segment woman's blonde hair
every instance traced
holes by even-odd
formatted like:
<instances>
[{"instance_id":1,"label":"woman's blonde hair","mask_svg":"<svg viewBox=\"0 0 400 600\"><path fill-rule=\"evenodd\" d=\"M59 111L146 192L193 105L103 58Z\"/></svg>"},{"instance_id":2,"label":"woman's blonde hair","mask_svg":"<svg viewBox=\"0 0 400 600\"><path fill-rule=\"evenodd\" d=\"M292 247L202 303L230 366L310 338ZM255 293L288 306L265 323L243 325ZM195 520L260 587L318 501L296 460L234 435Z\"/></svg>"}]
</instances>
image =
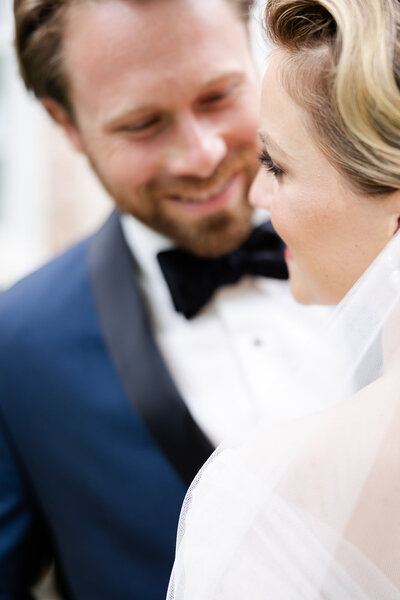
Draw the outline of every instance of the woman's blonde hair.
<instances>
[{"instance_id":1,"label":"woman's blonde hair","mask_svg":"<svg viewBox=\"0 0 400 600\"><path fill-rule=\"evenodd\" d=\"M276 46L287 51L288 60L282 72L282 83L293 99L306 110L311 118L311 130L321 149L333 165L349 179L357 190L367 194L386 193L400 188L400 1L394 0L268 0L266 11L266 28L269 37Z\"/></svg>"}]
</instances>

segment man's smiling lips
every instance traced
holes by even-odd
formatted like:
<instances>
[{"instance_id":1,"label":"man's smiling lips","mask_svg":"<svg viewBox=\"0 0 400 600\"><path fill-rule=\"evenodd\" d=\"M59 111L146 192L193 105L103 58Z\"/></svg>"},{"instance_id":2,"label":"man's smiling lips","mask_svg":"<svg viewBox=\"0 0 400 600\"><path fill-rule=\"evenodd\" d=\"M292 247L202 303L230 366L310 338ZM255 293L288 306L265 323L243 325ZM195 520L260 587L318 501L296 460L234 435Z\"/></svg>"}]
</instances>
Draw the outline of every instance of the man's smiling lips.
<instances>
[{"instance_id":1,"label":"man's smiling lips","mask_svg":"<svg viewBox=\"0 0 400 600\"><path fill-rule=\"evenodd\" d=\"M223 208L237 197L242 195L242 184L243 178L238 171L229 179L218 186L211 190L184 195L165 195L163 199L176 205L180 205L184 209L200 214L204 214L208 212L213 212Z\"/></svg>"}]
</instances>

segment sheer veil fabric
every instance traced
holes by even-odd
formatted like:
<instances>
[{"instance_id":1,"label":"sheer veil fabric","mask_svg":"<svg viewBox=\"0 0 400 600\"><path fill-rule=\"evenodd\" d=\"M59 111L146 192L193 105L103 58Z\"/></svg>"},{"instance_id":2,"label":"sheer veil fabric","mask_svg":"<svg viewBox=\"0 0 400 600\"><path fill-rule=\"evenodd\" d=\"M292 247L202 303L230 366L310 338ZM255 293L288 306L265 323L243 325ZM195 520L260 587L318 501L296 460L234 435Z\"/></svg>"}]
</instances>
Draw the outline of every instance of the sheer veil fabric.
<instances>
[{"instance_id":1,"label":"sheer veil fabric","mask_svg":"<svg viewBox=\"0 0 400 600\"><path fill-rule=\"evenodd\" d=\"M225 442L204 466L190 488L183 507L179 527L176 558L168 593L168 600L258 600L270 598L276 600L392 600L400 598L400 483L400 235L396 235L334 311L318 339L308 340L304 355L296 365L288 365L288 378L271 389L278 402L289 402L296 407L293 419L271 425L266 419L242 439Z\"/></svg>"}]
</instances>

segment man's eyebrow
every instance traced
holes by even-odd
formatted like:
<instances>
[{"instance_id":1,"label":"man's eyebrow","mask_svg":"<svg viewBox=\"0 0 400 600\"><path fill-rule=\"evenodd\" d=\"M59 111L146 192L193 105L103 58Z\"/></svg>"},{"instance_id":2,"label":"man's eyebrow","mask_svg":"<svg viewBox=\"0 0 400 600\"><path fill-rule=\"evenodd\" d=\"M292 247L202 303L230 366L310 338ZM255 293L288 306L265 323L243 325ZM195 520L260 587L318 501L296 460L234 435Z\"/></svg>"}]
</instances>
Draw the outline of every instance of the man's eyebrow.
<instances>
[{"instance_id":1,"label":"man's eyebrow","mask_svg":"<svg viewBox=\"0 0 400 600\"><path fill-rule=\"evenodd\" d=\"M259 137L262 143L262 144L275 151L283 157L289 160L295 160L286 152L268 135L263 131L259 131Z\"/></svg>"},{"instance_id":2,"label":"man's eyebrow","mask_svg":"<svg viewBox=\"0 0 400 600\"><path fill-rule=\"evenodd\" d=\"M229 82L230 80L235 81L235 80L240 81L244 79L244 75L242 71L238 70L233 70L231 71L227 71L220 74L207 81L204 82L203 87L206 88L226 82Z\"/></svg>"},{"instance_id":3,"label":"man's eyebrow","mask_svg":"<svg viewBox=\"0 0 400 600\"><path fill-rule=\"evenodd\" d=\"M111 129L119 125L123 121L130 118L137 118L144 117L149 114L158 110L156 106L148 104L150 105L143 105L139 107L128 106L117 109L108 115L104 120L104 125L106 129Z\"/></svg>"}]
</instances>

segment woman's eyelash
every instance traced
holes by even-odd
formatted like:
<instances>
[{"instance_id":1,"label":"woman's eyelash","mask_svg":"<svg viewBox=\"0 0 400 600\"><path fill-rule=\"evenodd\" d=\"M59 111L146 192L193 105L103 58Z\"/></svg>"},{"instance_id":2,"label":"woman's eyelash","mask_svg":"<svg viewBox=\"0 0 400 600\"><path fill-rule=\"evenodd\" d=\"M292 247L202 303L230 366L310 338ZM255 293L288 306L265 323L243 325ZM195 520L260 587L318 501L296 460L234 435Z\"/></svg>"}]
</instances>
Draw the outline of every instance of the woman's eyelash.
<instances>
[{"instance_id":1,"label":"woman's eyelash","mask_svg":"<svg viewBox=\"0 0 400 600\"><path fill-rule=\"evenodd\" d=\"M260 153L259 158L259 160L262 165L266 168L267 172L271 173L275 176L281 175L284 171L273 161L271 157L266 150L264 150Z\"/></svg>"}]
</instances>

